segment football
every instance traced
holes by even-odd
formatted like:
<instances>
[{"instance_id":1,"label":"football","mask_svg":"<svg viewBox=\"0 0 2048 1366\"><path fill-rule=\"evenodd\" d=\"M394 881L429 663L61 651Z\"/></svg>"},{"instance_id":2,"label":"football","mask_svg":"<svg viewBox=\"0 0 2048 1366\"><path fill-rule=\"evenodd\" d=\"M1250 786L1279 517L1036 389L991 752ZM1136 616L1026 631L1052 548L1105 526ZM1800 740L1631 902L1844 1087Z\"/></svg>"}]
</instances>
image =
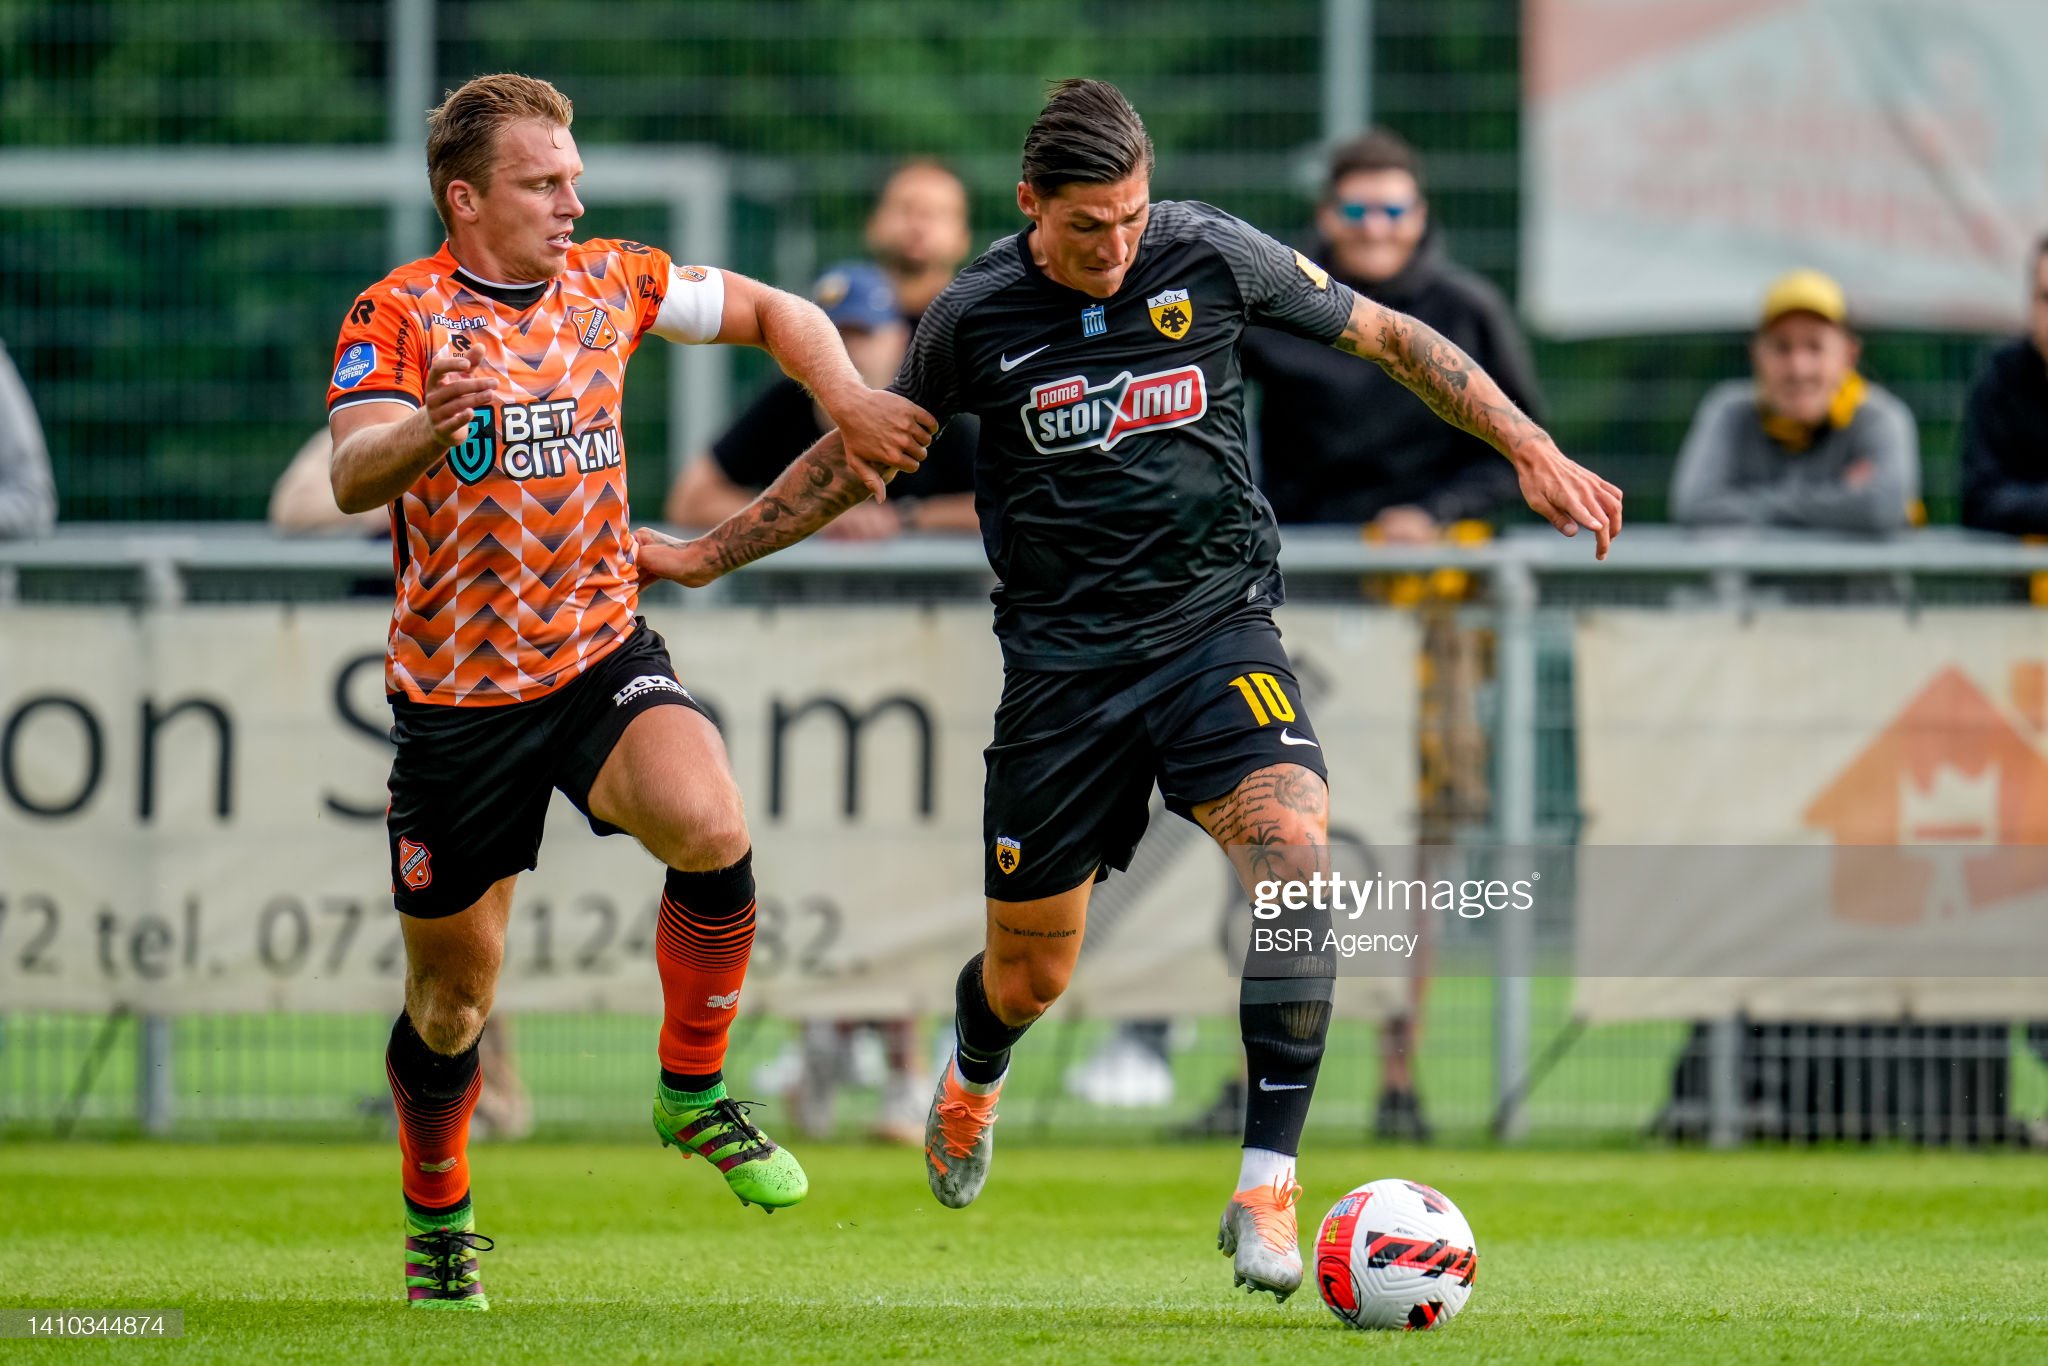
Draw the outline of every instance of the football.
<instances>
[{"instance_id":1,"label":"football","mask_svg":"<svg viewBox=\"0 0 2048 1366\"><path fill-rule=\"evenodd\" d=\"M1464 1216L1446 1196L1424 1184L1389 1177L1358 1186L1336 1202L1323 1221L1315 1242L1315 1277L1322 1300L1345 1324L1358 1329L1424 1329L1439 1326L1466 1305L1476 1273L1477 1251L1472 1231Z\"/></svg>"}]
</instances>

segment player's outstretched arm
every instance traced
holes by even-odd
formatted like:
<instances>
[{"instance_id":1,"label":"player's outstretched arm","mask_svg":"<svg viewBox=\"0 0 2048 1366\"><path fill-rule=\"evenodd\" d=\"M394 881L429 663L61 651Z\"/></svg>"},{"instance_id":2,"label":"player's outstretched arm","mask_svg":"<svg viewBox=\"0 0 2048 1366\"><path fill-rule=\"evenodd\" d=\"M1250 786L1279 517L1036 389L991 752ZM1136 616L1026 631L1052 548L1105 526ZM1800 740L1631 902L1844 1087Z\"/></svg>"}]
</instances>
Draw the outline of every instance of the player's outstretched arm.
<instances>
[{"instance_id":1,"label":"player's outstretched arm","mask_svg":"<svg viewBox=\"0 0 2048 1366\"><path fill-rule=\"evenodd\" d=\"M1336 347L1376 363L1424 400L1444 420L1488 442L1509 459L1517 472L1523 496L1531 508L1568 537L1584 526L1596 536L1596 558L1605 559L1611 540L1622 528L1622 491L1564 455L1545 431L1506 396L1495 381L1456 345L1423 322L1359 296Z\"/></svg>"},{"instance_id":2,"label":"player's outstretched arm","mask_svg":"<svg viewBox=\"0 0 2048 1366\"><path fill-rule=\"evenodd\" d=\"M701 587L736 569L808 537L843 512L870 497L870 491L846 459L842 434L834 429L805 451L754 501L700 537L685 541L644 527L637 532L639 577L670 579L689 587ZM880 476L886 480L895 477L893 468Z\"/></svg>"},{"instance_id":3,"label":"player's outstretched arm","mask_svg":"<svg viewBox=\"0 0 2048 1366\"><path fill-rule=\"evenodd\" d=\"M329 417L333 445L330 473L336 504L346 514L381 508L401 495L463 436L476 409L494 401L494 382L488 374L471 376L472 355L446 353L431 362L423 407L392 418L396 405L388 403L360 404L340 409Z\"/></svg>"},{"instance_id":4,"label":"player's outstretched arm","mask_svg":"<svg viewBox=\"0 0 2048 1366\"><path fill-rule=\"evenodd\" d=\"M869 388L855 368L835 327L816 304L727 271L722 324L717 341L761 346L814 395L844 437L844 461L878 502L886 500L884 470L916 470L939 427L931 414L901 395Z\"/></svg>"}]
</instances>

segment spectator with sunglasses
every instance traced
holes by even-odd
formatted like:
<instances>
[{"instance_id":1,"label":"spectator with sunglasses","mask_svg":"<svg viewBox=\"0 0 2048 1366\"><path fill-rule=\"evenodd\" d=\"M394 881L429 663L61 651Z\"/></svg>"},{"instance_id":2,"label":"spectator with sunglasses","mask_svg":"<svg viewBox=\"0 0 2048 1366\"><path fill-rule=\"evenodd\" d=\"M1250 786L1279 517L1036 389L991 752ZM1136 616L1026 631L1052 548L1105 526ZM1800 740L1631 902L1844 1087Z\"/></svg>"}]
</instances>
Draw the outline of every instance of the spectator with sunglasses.
<instances>
[{"instance_id":1,"label":"spectator with sunglasses","mask_svg":"<svg viewBox=\"0 0 2048 1366\"><path fill-rule=\"evenodd\" d=\"M1427 542L1455 522L1489 518L1518 491L1512 467L1483 442L1439 420L1420 399L1376 367L1350 365L1348 357L1275 330L1255 328L1245 334L1244 372L1261 385L1259 424L1263 487L1281 523L1346 523L1369 527L1376 540ZM1504 300L1491 284L1448 260L1440 231L1431 223L1419 158L1404 139L1376 129L1335 150L1315 218L1316 237L1305 253L1359 293L1429 324L1465 350L1526 413L1543 420L1529 350Z\"/></svg>"},{"instance_id":2,"label":"spectator with sunglasses","mask_svg":"<svg viewBox=\"0 0 2048 1366\"><path fill-rule=\"evenodd\" d=\"M1343 366L1292 335L1252 328L1243 346L1245 373L1260 384L1261 485L1283 524L1336 523L1358 526L1369 540L1404 543L1483 540L1501 507L1518 502L1514 469L1485 443L1443 422L1416 396L1376 367ZM1404 139L1375 129L1333 153L1307 254L1360 294L1428 323L1469 354L1519 407L1541 421L1541 407L1528 348L1502 296L1484 279L1450 262L1429 212L1420 160ZM1486 676L1487 641L1456 614L1463 576L1407 576L1373 582L1375 594L1417 610L1424 637L1420 677L1418 843L1446 847L1488 814L1487 754L1476 702ZM1402 1003L1380 1029L1380 1092L1372 1124L1377 1138L1390 1141L1427 1141L1431 1135L1414 1074L1435 929L1424 915L1414 927L1424 943ZM1400 843L1408 832L1369 832L1383 842Z\"/></svg>"}]
</instances>

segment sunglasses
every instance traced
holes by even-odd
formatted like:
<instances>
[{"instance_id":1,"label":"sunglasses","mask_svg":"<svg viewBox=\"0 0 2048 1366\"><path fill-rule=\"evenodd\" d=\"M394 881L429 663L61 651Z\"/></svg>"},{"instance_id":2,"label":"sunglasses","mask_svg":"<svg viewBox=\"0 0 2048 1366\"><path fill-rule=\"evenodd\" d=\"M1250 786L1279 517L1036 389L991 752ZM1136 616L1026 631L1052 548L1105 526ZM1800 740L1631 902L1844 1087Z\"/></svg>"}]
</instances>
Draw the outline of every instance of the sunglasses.
<instances>
[{"instance_id":1,"label":"sunglasses","mask_svg":"<svg viewBox=\"0 0 2048 1366\"><path fill-rule=\"evenodd\" d=\"M1382 216L1391 224L1397 224L1418 206L1413 202L1336 201L1331 206L1341 219L1351 224L1362 224L1370 217L1376 215Z\"/></svg>"}]
</instances>

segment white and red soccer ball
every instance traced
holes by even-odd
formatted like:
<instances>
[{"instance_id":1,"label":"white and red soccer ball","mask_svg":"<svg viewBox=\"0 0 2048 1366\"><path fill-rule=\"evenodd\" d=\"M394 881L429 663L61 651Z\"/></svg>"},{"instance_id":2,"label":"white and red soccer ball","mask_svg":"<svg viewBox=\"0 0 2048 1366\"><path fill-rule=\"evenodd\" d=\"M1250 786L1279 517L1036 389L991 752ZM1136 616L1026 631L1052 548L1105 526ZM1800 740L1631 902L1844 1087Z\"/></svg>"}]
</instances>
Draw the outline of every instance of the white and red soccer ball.
<instances>
[{"instance_id":1,"label":"white and red soccer ball","mask_svg":"<svg viewBox=\"0 0 2048 1366\"><path fill-rule=\"evenodd\" d=\"M1314 1246L1316 1283L1323 1302L1351 1328L1422 1329L1436 1327L1458 1312L1470 1297L1478 1259L1470 1224L1450 1200L1428 1185L1397 1179L1379 1179L1357 1187L1337 1202L1323 1221Z\"/></svg>"}]
</instances>

